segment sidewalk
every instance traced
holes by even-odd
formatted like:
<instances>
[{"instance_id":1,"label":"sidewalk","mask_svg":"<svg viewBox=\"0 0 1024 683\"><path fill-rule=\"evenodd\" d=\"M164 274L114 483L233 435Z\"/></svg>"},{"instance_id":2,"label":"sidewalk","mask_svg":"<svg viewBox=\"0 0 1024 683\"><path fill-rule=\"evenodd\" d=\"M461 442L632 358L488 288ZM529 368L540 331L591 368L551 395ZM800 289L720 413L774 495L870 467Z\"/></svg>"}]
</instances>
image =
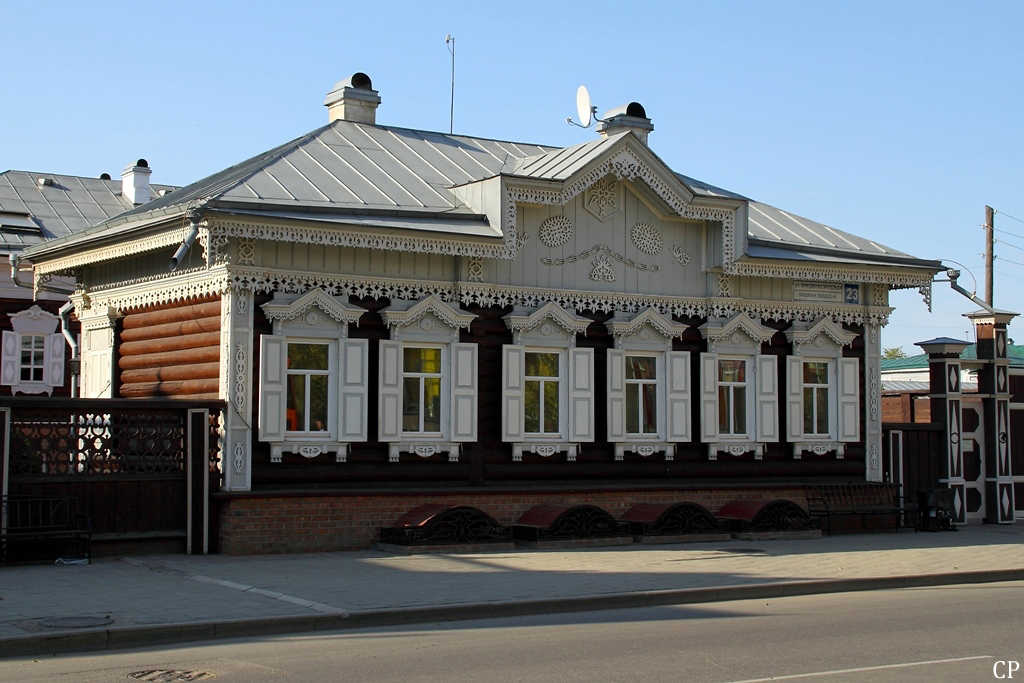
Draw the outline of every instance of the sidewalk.
<instances>
[{"instance_id":1,"label":"sidewalk","mask_svg":"<svg viewBox=\"0 0 1024 683\"><path fill-rule=\"evenodd\" d=\"M537 613L716 601L801 594L1024 579L1024 524L1013 526L967 526L954 533L877 533L795 541L750 541L560 550L531 550L449 555L393 555L371 550L315 554L247 556L201 556L167 555L99 559L90 565L0 566L0 657L133 646L266 634Z\"/></svg>"}]
</instances>

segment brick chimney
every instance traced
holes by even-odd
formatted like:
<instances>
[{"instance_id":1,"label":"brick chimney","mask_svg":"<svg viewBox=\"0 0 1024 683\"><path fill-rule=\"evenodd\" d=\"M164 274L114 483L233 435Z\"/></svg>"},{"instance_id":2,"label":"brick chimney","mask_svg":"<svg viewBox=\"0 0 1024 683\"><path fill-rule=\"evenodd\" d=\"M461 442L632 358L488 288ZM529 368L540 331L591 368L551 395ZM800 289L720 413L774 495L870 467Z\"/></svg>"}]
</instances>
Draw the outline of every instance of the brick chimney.
<instances>
[{"instance_id":1,"label":"brick chimney","mask_svg":"<svg viewBox=\"0 0 1024 683\"><path fill-rule=\"evenodd\" d=\"M127 165L122 174L122 196L136 206L150 201L151 197L150 176L152 172L145 159L140 159L133 165Z\"/></svg>"},{"instance_id":2,"label":"brick chimney","mask_svg":"<svg viewBox=\"0 0 1024 683\"><path fill-rule=\"evenodd\" d=\"M349 78L338 82L327 96L324 103L328 107L329 123L339 119L359 123L375 124L375 112L381 101L377 91L373 90L371 80L366 74L358 72Z\"/></svg>"}]
</instances>

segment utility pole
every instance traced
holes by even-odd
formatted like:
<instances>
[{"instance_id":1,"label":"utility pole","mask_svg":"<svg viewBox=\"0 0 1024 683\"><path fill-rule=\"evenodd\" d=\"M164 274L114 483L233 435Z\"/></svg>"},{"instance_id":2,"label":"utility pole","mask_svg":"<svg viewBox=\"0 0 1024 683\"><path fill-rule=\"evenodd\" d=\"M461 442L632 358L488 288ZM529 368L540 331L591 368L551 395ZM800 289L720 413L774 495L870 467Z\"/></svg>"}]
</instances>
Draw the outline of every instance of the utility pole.
<instances>
[{"instance_id":1,"label":"utility pole","mask_svg":"<svg viewBox=\"0 0 1024 683\"><path fill-rule=\"evenodd\" d=\"M992 207L985 205L985 301L989 306L993 306L993 265L994 257L993 253L994 241L994 211Z\"/></svg>"}]
</instances>

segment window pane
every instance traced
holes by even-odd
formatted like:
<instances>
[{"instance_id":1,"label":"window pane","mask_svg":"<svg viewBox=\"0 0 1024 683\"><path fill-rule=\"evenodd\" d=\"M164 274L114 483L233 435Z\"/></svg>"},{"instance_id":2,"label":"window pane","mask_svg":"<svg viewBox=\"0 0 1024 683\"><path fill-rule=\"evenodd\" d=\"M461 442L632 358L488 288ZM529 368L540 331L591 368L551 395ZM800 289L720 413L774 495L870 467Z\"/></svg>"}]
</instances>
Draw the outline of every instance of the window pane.
<instances>
[{"instance_id":1,"label":"window pane","mask_svg":"<svg viewBox=\"0 0 1024 683\"><path fill-rule=\"evenodd\" d=\"M721 386L718 391L719 395L718 407L719 409L719 434L731 434L732 432L729 417L731 413L730 398L730 394L729 387Z\"/></svg>"},{"instance_id":2,"label":"window pane","mask_svg":"<svg viewBox=\"0 0 1024 683\"><path fill-rule=\"evenodd\" d=\"M525 372L526 376L537 377L558 377L559 373L559 353L545 353L527 352L525 359Z\"/></svg>"},{"instance_id":3,"label":"window pane","mask_svg":"<svg viewBox=\"0 0 1024 683\"><path fill-rule=\"evenodd\" d=\"M328 397L329 375L314 375L309 378L310 388L309 411L309 420L308 431L326 431L328 418Z\"/></svg>"},{"instance_id":4,"label":"window pane","mask_svg":"<svg viewBox=\"0 0 1024 683\"><path fill-rule=\"evenodd\" d=\"M421 431L439 433L441 430L441 400L440 395L441 391L439 378L424 378L424 395L423 400L424 404L423 427Z\"/></svg>"},{"instance_id":5,"label":"window pane","mask_svg":"<svg viewBox=\"0 0 1024 683\"><path fill-rule=\"evenodd\" d=\"M525 384L524 400L525 406L525 431L529 433L539 433L540 429L540 382L533 380L527 380Z\"/></svg>"},{"instance_id":6,"label":"window pane","mask_svg":"<svg viewBox=\"0 0 1024 683\"><path fill-rule=\"evenodd\" d=\"M720 359L719 362L719 381L732 382L746 382L745 374L746 362L743 360Z\"/></svg>"},{"instance_id":7,"label":"window pane","mask_svg":"<svg viewBox=\"0 0 1024 683\"><path fill-rule=\"evenodd\" d=\"M647 357L631 356L626 358L626 379L656 379L656 366L654 357Z\"/></svg>"},{"instance_id":8,"label":"window pane","mask_svg":"<svg viewBox=\"0 0 1024 683\"><path fill-rule=\"evenodd\" d=\"M328 364L327 344L288 344L288 370L327 370Z\"/></svg>"},{"instance_id":9,"label":"window pane","mask_svg":"<svg viewBox=\"0 0 1024 683\"><path fill-rule=\"evenodd\" d=\"M306 417L306 375L289 375L287 379L287 427L289 431L305 431Z\"/></svg>"},{"instance_id":10,"label":"window pane","mask_svg":"<svg viewBox=\"0 0 1024 683\"><path fill-rule=\"evenodd\" d=\"M558 386L557 382L545 382L543 386L544 398L544 420L543 429L544 433L559 433L559 405Z\"/></svg>"},{"instance_id":11,"label":"window pane","mask_svg":"<svg viewBox=\"0 0 1024 683\"><path fill-rule=\"evenodd\" d=\"M744 388L740 387L733 387L732 400L733 398L733 434L741 434L746 433L746 393Z\"/></svg>"},{"instance_id":12,"label":"window pane","mask_svg":"<svg viewBox=\"0 0 1024 683\"><path fill-rule=\"evenodd\" d=\"M803 382L806 384L828 384L827 362L803 362Z\"/></svg>"},{"instance_id":13,"label":"window pane","mask_svg":"<svg viewBox=\"0 0 1024 683\"><path fill-rule=\"evenodd\" d=\"M657 391L657 385L649 383L642 385L643 404L643 433L648 434L652 434L657 432L657 413L656 409Z\"/></svg>"},{"instance_id":14,"label":"window pane","mask_svg":"<svg viewBox=\"0 0 1024 683\"><path fill-rule=\"evenodd\" d=\"M441 349L437 348L425 348L405 347L403 350L403 371L409 373L440 373L441 359Z\"/></svg>"},{"instance_id":15,"label":"window pane","mask_svg":"<svg viewBox=\"0 0 1024 683\"><path fill-rule=\"evenodd\" d=\"M828 389L824 387L816 388L817 398L816 404L817 416L817 428L816 433L824 435L829 433L828 414L829 416L828 399Z\"/></svg>"},{"instance_id":16,"label":"window pane","mask_svg":"<svg viewBox=\"0 0 1024 683\"><path fill-rule=\"evenodd\" d=\"M814 434L814 389L806 386L803 390L803 434Z\"/></svg>"},{"instance_id":17,"label":"window pane","mask_svg":"<svg viewBox=\"0 0 1024 683\"><path fill-rule=\"evenodd\" d=\"M421 382L421 378L415 377L405 377L403 381L403 431L414 432L420 431Z\"/></svg>"},{"instance_id":18,"label":"window pane","mask_svg":"<svg viewBox=\"0 0 1024 683\"><path fill-rule=\"evenodd\" d=\"M626 433L635 434L640 432L640 384L630 384L626 386Z\"/></svg>"}]
</instances>

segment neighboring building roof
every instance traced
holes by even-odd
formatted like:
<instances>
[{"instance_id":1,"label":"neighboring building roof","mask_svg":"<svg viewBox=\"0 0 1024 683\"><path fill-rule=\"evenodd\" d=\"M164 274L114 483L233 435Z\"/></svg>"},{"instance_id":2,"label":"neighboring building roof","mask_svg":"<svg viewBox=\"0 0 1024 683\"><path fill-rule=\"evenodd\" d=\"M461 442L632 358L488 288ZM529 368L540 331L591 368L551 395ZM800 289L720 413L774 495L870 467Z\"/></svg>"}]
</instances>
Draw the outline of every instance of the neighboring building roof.
<instances>
[{"instance_id":1,"label":"neighboring building roof","mask_svg":"<svg viewBox=\"0 0 1024 683\"><path fill-rule=\"evenodd\" d=\"M899 380L887 380L883 379L882 386L882 393L929 393L931 384L927 381ZM966 392L976 392L978 387L977 382L961 381L961 391Z\"/></svg>"},{"instance_id":2,"label":"neighboring building roof","mask_svg":"<svg viewBox=\"0 0 1024 683\"><path fill-rule=\"evenodd\" d=\"M893 373L911 370L928 370L928 359L927 354L918 354L904 358L883 358L880 365L882 373ZM1008 344L1007 354L1011 367L1024 367L1024 345ZM967 346L960 354L960 359L967 361L977 361L977 346L973 342Z\"/></svg>"},{"instance_id":3,"label":"neighboring building roof","mask_svg":"<svg viewBox=\"0 0 1024 683\"><path fill-rule=\"evenodd\" d=\"M0 174L0 251L20 250L25 247L72 234L134 208L121 194L122 181L57 174L10 170ZM154 194L176 188L169 185L151 185Z\"/></svg>"}]
</instances>

